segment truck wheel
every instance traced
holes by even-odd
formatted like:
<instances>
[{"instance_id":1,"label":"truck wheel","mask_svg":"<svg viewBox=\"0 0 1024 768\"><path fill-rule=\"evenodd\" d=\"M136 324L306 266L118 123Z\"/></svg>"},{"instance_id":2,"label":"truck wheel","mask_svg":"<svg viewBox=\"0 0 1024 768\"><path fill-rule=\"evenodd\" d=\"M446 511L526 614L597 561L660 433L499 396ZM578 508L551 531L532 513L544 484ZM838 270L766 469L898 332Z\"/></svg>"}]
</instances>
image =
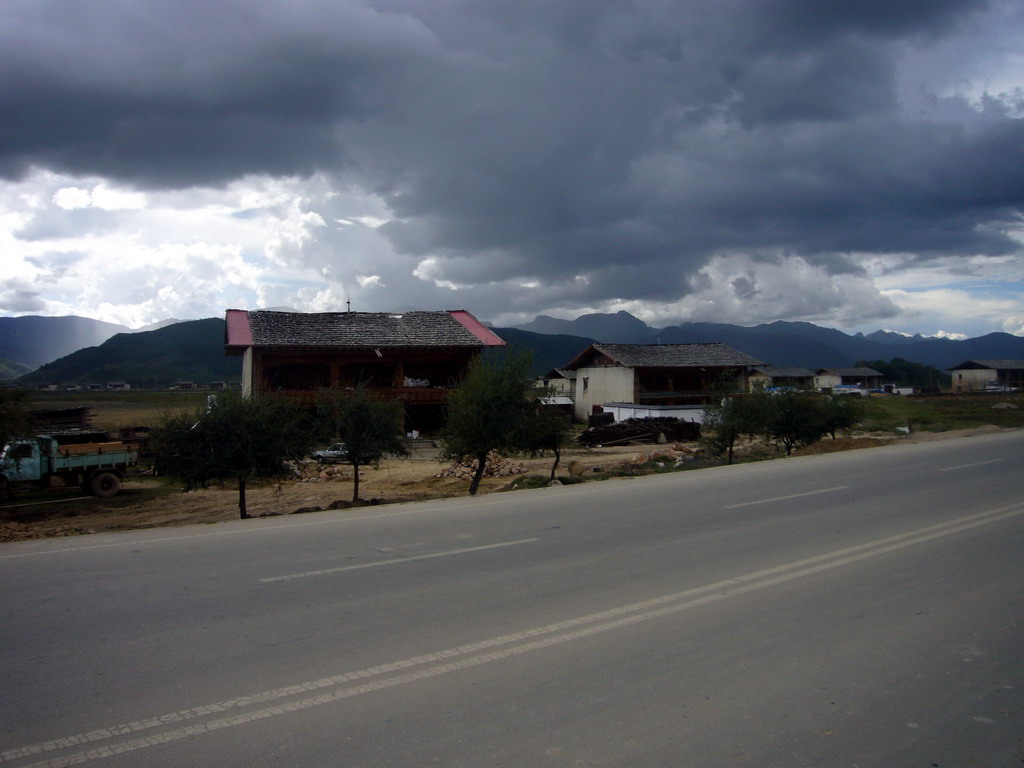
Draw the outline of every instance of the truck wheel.
<instances>
[{"instance_id":1,"label":"truck wheel","mask_svg":"<svg viewBox=\"0 0 1024 768\"><path fill-rule=\"evenodd\" d=\"M0 477L0 501L8 501L11 496L10 484L7 478L3 477Z\"/></svg>"},{"instance_id":2,"label":"truck wheel","mask_svg":"<svg viewBox=\"0 0 1024 768\"><path fill-rule=\"evenodd\" d=\"M109 497L115 495L120 490L121 484L120 478L115 474L108 472L101 472L92 478L90 485L90 490L95 496L102 497Z\"/></svg>"}]
</instances>

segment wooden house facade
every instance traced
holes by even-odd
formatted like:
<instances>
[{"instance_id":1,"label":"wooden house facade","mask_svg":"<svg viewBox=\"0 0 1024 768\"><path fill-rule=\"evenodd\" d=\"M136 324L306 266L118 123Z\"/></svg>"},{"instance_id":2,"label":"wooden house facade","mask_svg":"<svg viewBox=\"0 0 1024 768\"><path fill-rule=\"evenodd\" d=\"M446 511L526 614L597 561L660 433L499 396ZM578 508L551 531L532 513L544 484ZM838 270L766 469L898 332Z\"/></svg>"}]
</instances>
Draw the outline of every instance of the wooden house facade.
<instances>
[{"instance_id":1,"label":"wooden house facade","mask_svg":"<svg viewBox=\"0 0 1024 768\"><path fill-rule=\"evenodd\" d=\"M228 310L226 318L226 354L242 356L242 395L254 398L271 393L311 403L319 391L366 387L379 396L402 401L406 407L406 429L427 429L437 424L449 391L461 381L473 359L486 347L504 345L504 341L465 310L388 313L348 312L328 313Z\"/></svg>"}]
</instances>

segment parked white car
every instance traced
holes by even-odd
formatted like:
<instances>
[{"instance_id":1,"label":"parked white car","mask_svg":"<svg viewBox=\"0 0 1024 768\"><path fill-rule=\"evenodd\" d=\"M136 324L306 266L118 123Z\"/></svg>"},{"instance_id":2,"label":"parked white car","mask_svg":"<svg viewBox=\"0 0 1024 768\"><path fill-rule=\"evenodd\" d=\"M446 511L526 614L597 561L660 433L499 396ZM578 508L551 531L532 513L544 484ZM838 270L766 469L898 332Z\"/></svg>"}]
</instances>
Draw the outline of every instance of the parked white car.
<instances>
[{"instance_id":1,"label":"parked white car","mask_svg":"<svg viewBox=\"0 0 1024 768\"><path fill-rule=\"evenodd\" d=\"M328 448L316 451L311 454L312 458L316 459L318 463L324 463L347 462L349 457L346 443L340 442L330 445Z\"/></svg>"}]
</instances>

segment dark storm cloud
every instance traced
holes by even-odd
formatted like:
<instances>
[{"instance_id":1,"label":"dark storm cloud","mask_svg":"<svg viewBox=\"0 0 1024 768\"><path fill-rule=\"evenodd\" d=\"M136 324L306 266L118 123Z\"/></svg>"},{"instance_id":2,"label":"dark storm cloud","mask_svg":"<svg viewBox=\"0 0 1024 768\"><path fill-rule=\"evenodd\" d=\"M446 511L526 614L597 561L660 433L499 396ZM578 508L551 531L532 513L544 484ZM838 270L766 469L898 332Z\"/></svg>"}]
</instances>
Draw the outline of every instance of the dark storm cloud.
<instances>
[{"instance_id":1,"label":"dark storm cloud","mask_svg":"<svg viewBox=\"0 0 1024 768\"><path fill-rule=\"evenodd\" d=\"M741 251L765 260L791 253L838 274L855 271L847 253L1002 254L1020 248L1008 235L1023 205L1024 123L997 101L981 112L958 99L934 97L932 113L910 113L901 101L897 72L908 49L938 41L980 18L988 4L950 0L919 0L828 3L792 0L603 2L514 0L243 3L22 0L5 6L0 34L0 108L0 171L13 178L34 166L164 187L222 183L249 173L304 175L318 170L382 196L396 217L381 230L404 255L434 258L434 277L461 284L542 277L568 301L678 297L713 253Z\"/></svg>"},{"instance_id":2,"label":"dark storm cloud","mask_svg":"<svg viewBox=\"0 0 1024 768\"><path fill-rule=\"evenodd\" d=\"M387 113L390 78L419 56L421 28L408 17L386 18L353 5L313 2L288 6L194 2L113 2L100 4L72 2L14 2L4 6L0 54L0 101L6 118L0 128L1 170L11 177L33 165L118 178L156 186L184 186L225 181L248 173L301 174L340 163L343 151L332 138L333 121Z\"/></svg>"}]
</instances>

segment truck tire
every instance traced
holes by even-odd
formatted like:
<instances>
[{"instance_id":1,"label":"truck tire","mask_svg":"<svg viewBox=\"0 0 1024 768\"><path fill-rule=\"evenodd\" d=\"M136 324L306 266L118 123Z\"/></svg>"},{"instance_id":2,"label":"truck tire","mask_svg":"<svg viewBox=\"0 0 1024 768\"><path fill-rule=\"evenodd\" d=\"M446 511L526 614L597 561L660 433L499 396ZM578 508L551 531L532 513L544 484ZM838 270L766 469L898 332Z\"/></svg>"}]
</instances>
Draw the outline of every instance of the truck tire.
<instances>
[{"instance_id":1,"label":"truck tire","mask_svg":"<svg viewBox=\"0 0 1024 768\"><path fill-rule=\"evenodd\" d=\"M98 497L109 497L117 494L121 487L121 480L116 474L109 472L100 472L93 477L90 482L89 487L92 494Z\"/></svg>"},{"instance_id":2,"label":"truck tire","mask_svg":"<svg viewBox=\"0 0 1024 768\"><path fill-rule=\"evenodd\" d=\"M6 477L0 477L0 501L10 501L11 493L10 483Z\"/></svg>"}]
</instances>

